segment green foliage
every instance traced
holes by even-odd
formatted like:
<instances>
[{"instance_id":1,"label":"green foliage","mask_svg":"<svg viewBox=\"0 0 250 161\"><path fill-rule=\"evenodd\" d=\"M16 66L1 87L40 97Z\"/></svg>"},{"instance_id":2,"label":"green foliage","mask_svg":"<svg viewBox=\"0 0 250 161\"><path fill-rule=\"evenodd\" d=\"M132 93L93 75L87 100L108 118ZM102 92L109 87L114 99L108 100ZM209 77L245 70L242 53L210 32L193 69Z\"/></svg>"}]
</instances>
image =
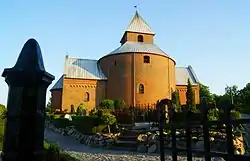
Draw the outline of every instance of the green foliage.
<instances>
[{"instance_id":1,"label":"green foliage","mask_svg":"<svg viewBox=\"0 0 250 161\"><path fill-rule=\"evenodd\" d=\"M92 134L96 132L95 129L95 127L101 125L102 123L102 122L99 117L93 116L73 116L72 119L72 123L76 129L80 132L84 134Z\"/></svg>"},{"instance_id":2,"label":"green foliage","mask_svg":"<svg viewBox=\"0 0 250 161\"><path fill-rule=\"evenodd\" d=\"M70 107L70 111L71 113L75 113L75 109L73 103Z\"/></svg>"},{"instance_id":3,"label":"green foliage","mask_svg":"<svg viewBox=\"0 0 250 161\"><path fill-rule=\"evenodd\" d=\"M220 116L219 113L219 109L210 109L208 112L208 120L218 120Z\"/></svg>"},{"instance_id":4,"label":"green foliage","mask_svg":"<svg viewBox=\"0 0 250 161\"><path fill-rule=\"evenodd\" d=\"M50 143L46 143L44 147L45 149L45 160L48 161L60 161L60 149L56 144Z\"/></svg>"},{"instance_id":5,"label":"green foliage","mask_svg":"<svg viewBox=\"0 0 250 161\"><path fill-rule=\"evenodd\" d=\"M52 113L53 111L52 106L52 102L51 104L52 100L52 97L50 97L48 102L46 106L46 112Z\"/></svg>"},{"instance_id":6,"label":"green foliage","mask_svg":"<svg viewBox=\"0 0 250 161\"><path fill-rule=\"evenodd\" d=\"M172 91L172 103L175 104L176 111L179 112L181 111L181 105L179 96L179 92L178 91L174 91L173 93Z\"/></svg>"},{"instance_id":7,"label":"green foliage","mask_svg":"<svg viewBox=\"0 0 250 161\"><path fill-rule=\"evenodd\" d=\"M104 124L108 125L108 130L110 134L110 125L114 124L117 120L116 119L115 115L113 115L109 113L103 113L101 117L101 119L104 123Z\"/></svg>"},{"instance_id":8,"label":"green foliage","mask_svg":"<svg viewBox=\"0 0 250 161\"><path fill-rule=\"evenodd\" d=\"M70 121L66 118L55 118L57 119L53 119L52 122L55 127L60 128L64 128L71 125Z\"/></svg>"},{"instance_id":9,"label":"green foliage","mask_svg":"<svg viewBox=\"0 0 250 161\"><path fill-rule=\"evenodd\" d=\"M125 101L123 100L115 100L114 103L114 108L117 109L121 109L125 108Z\"/></svg>"},{"instance_id":10,"label":"green foliage","mask_svg":"<svg viewBox=\"0 0 250 161\"><path fill-rule=\"evenodd\" d=\"M76 114L79 116L82 116L84 110L85 111L86 111L86 107L82 104L80 104L77 108Z\"/></svg>"},{"instance_id":11,"label":"green foliage","mask_svg":"<svg viewBox=\"0 0 250 161\"><path fill-rule=\"evenodd\" d=\"M190 80L189 78L188 81L186 96L186 105L192 112L196 112L195 96L194 94Z\"/></svg>"},{"instance_id":12,"label":"green foliage","mask_svg":"<svg viewBox=\"0 0 250 161\"><path fill-rule=\"evenodd\" d=\"M114 124L116 122L116 118L113 114L107 113L103 113L103 116L102 114L101 119L105 124L110 125Z\"/></svg>"},{"instance_id":13,"label":"green foliage","mask_svg":"<svg viewBox=\"0 0 250 161\"><path fill-rule=\"evenodd\" d=\"M103 110L99 109L98 110L94 109L90 111L89 115L91 116L95 116L101 118L102 114L103 114Z\"/></svg>"},{"instance_id":14,"label":"green foliage","mask_svg":"<svg viewBox=\"0 0 250 161\"><path fill-rule=\"evenodd\" d=\"M50 143L46 141L44 141L44 161L76 161L76 159L72 157L67 154L63 153L61 153L61 150L58 145L54 144L55 143Z\"/></svg>"},{"instance_id":15,"label":"green foliage","mask_svg":"<svg viewBox=\"0 0 250 161\"><path fill-rule=\"evenodd\" d=\"M109 99L105 99L101 101L100 106L102 109L112 109L110 110L114 109L114 101Z\"/></svg>"},{"instance_id":16,"label":"green foliage","mask_svg":"<svg viewBox=\"0 0 250 161\"><path fill-rule=\"evenodd\" d=\"M206 99L207 103L210 104L215 104L215 95L213 95L210 91L209 87L204 85L200 83L199 84L199 91L200 97L200 101L201 103L203 99Z\"/></svg>"}]
</instances>

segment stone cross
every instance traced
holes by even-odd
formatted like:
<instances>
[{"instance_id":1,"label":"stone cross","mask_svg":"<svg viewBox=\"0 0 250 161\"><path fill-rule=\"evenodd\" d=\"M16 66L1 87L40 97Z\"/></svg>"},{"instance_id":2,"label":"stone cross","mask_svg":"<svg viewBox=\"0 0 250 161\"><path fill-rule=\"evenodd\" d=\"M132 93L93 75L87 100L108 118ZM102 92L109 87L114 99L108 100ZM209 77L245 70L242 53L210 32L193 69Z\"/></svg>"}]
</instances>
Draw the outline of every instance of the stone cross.
<instances>
[{"instance_id":1,"label":"stone cross","mask_svg":"<svg viewBox=\"0 0 250 161\"><path fill-rule=\"evenodd\" d=\"M54 76L45 71L41 50L37 41L33 39L29 39L25 44L21 51L17 61L14 67L5 69L2 75L9 87L6 118L3 147L2 158L3 161L42 161L44 136L45 107L46 101L46 92L48 87L52 82L54 80Z\"/></svg>"}]
</instances>

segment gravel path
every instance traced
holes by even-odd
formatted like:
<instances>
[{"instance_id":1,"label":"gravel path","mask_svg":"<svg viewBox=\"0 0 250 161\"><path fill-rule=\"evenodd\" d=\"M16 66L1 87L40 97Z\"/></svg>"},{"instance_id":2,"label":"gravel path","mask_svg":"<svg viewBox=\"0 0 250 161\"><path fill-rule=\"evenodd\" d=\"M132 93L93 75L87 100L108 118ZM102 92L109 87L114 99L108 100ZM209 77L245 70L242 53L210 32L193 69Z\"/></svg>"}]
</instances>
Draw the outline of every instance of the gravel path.
<instances>
[{"instance_id":1,"label":"gravel path","mask_svg":"<svg viewBox=\"0 0 250 161\"><path fill-rule=\"evenodd\" d=\"M70 136L63 136L54 132L53 131L49 129L45 129L45 139L52 142L57 143L61 148L65 150L65 152L69 154L77 159L81 161L160 161L160 159L159 154L143 154L124 151L117 151L105 149L97 148L92 148L79 143L79 140L74 140L76 139ZM178 161L186 161L186 157L180 157L179 156ZM193 158L193 161L202 161L205 159L201 158ZM172 161L172 159L170 156L166 156L166 157L165 161ZM217 160L215 161L219 161L221 160Z\"/></svg>"}]
</instances>

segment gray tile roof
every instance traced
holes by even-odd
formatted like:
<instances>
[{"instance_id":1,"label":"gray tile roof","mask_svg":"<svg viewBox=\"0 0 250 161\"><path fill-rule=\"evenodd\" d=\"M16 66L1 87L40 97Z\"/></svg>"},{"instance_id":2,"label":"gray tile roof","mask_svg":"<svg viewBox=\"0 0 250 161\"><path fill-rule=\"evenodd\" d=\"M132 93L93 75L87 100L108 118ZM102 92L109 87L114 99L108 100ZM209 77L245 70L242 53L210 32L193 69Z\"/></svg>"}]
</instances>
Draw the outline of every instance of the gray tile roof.
<instances>
[{"instance_id":1,"label":"gray tile roof","mask_svg":"<svg viewBox=\"0 0 250 161\"><path fill-rule=\"evenodd\" d=\"M90 79L101 80L105 80L107 79L97 66L97 60L82 59L70 58L66 58L65 61L65 71L64 76L61 76L60 78L51 89L51 90L62 89L63 87L63 79L64 77L69 78ZM187 66L189 67L176 67L175 73L176 77L176 85L187 85L187 81L189 77L189 80L190 78L191 84L196 85L198 84L198 80L191 66Z\"/></svg>"},{"instance_id":2,"label":"gray tile roof","mask_svg":"<svg viewBox=\"0 0 250 161\"><path fill-rule=\"evenodd\" d=\"M63 87L63 82L64 76L62 75L59 79L54 85L51 89L51 91L54 90L62 89Z\"/></svg>"},{"instance_id":3,"label":"gray tile roof","mask_svg":"<svg viewBox=\"0 0 250 161\"><path fill-rule=\"evenodd\" d=\"M187 66L189 67L176 67L175 73L176 75L176 85L187 85L188 77L190 80L191 84L196 85L197 85L199 81L198 80L198 79L195 74L191 66Z\"/></svg>"},{"instance_id":4,"label":"gray tile roof","mask_svg":"<svg viewBox=\"0 0 250 161\"><path fill-rule=\"evenodd\" d=\"M72 78L89 79L101 80L105 80L107 79L103 73L102 73L97 64L97 60L81 59L74 58L70 58L66 57L65 60L64 76L67 78Z\"/></svg>"},{"instance_id":5,"label":"gray tile roof","mask_svg":"<svg viewBox=\"0 0 250 161\"><path fill-rule=\"evenodd\" d=\"M161 55L168 56L166 53L154 44L150 43L131 42L129 42L129 41L125 43L107 55L110 55L124 53L135 53L133 52L137 53L139 52L148 53L152 53Z\"/></svg>"},{"instance_id":6,"label":"gray tile roof","mask_svg":"<svg viewBox=\"0 0 250 161\"><path fill-rule=\"evenodd\" d=\"M127 31L132 32L143 33L150 34L154 34L154 33L150 27L142 17L141 17L137 11L136 12L136 13L129 25L126 30Z\"/></svg>"}]
</instances>

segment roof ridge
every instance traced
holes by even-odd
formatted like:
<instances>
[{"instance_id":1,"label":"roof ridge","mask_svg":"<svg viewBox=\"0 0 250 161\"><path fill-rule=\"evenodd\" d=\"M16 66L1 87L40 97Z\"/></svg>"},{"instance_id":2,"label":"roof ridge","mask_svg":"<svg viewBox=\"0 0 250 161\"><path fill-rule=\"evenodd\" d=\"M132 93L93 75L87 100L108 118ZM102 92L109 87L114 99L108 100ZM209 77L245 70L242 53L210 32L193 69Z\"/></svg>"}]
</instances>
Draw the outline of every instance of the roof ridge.
<instances>
[{"instance_id":1,"label":"roof ridge","mask_svg":"<svg viewBox=\"0 0 250 161\"><path fill-rule=\"evenodd\" d=\"M84 58L72 57L68 57L65 59L71 59L84 60L97 61L97 59L88 59Z\"/></svg>"}]
</instances>

